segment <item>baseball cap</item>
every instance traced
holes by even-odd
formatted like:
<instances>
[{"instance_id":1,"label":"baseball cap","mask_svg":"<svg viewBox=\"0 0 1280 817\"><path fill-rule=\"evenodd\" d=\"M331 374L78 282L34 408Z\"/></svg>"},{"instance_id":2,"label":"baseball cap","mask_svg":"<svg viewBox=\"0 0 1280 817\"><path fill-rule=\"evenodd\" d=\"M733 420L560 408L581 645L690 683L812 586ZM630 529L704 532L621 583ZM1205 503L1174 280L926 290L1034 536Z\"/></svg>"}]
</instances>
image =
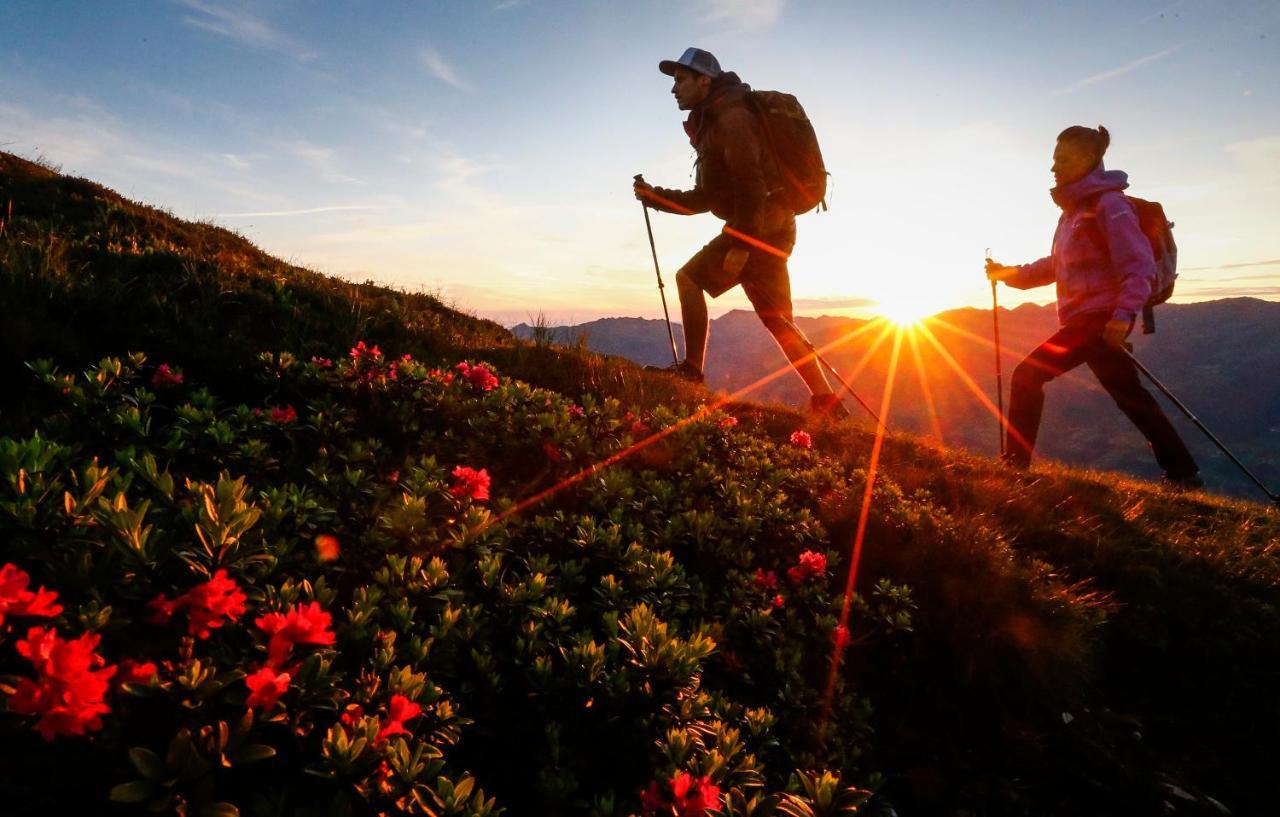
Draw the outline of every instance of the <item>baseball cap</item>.
<instances>
[{"instance_id":1,"label":"baseball cap","mask_svg":"<svg viewBox=\"0 0 1280 817\"><path fill-rule=\"evenodd\" d=\"M678 60L664 60L659 63L659 71L669 76L674 76L676 68L683 67L714 79L723 72L717 59L710 52L694 47L689 47Z\"/></svg>"}]
</instances>

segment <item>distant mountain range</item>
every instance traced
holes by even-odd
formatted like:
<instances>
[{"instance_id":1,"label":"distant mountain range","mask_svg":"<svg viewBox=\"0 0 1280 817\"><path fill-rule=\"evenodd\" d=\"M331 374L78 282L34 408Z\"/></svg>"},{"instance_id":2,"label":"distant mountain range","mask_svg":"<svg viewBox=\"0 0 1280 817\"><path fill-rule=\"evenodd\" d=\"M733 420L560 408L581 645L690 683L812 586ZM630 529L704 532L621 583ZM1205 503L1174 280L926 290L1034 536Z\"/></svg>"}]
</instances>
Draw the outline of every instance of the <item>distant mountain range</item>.
<instances>
[{"instance_id":1,"label":"distant mountain range","mask_svg":"<svg viewBox=\"0 0 1280 817\"><path fill-rule=\"evenodd\" d=\"M1275 491L1280 487L1280 302L1236 298L1192 304L1167 304L1157 309L1158 332L1150 337L1134 332L1135 355ZM998 450L997 422L985 402L996 403L991 311L961 308L928 318L923 328L903 335L889 421L891 428L942 438L943 443L993 455ZM1049 385L1039 453L1075 465L1155 477L1160 474L1142 438L1117 409L1085 366ZM826 316L797 319L797 324L820 347L838 343L824 354L865 401L879 409L894 344L886 323ZM784 357L753 312L736 310L712 321L707 368L707 385L726 394L742 389L786 364ZM663 321L634 318L608 318L574 326L534 327L522 323L512 328L517 337L533 338L538 333L556 343L584 343L589 349L646 364L670 364L670 344ZM1006 406L1010 374L1021 358L1058 328L1054 307L1025 305L1000 312ZM1200 462L1212 489L1249 496L1257 489L1176 409L1158 396ZM789 372L743 395L748 399L803 405L808 394L798 377ZM677 324L676 339L682 350L683 336ZM862 412L850 399L850 411Z\"/></svg>"}]
</instances>

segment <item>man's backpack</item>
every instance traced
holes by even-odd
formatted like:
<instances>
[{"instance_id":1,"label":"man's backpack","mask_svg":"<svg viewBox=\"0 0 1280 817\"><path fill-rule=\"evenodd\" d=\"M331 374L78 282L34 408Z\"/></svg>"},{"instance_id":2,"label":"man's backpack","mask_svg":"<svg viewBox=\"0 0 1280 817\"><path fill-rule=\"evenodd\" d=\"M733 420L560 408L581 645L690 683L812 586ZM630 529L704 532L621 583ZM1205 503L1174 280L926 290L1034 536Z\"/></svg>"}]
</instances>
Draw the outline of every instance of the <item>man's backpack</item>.
<instances>
[{"instance_id":1,"label":"man's backpack","mask_svg":"<svg viewBox=\"0 0 1280 817\"><path fill-rule=\"evenodd\" d=\"M814 129L798 100L792 95L774 91L752 91L747 96L748 105L758 117L769 149L773 156L783 185L776 194L797 216L818 207L826 209L827 173Z\"/></svg>"},{"instance_id":2,"label":"man's backpack","mask_svg":"<svg viewBox=\"0 0 1280 817\"><path fill-rule=\"evenodd\" d=\"M1177 275L1177 250L1172 231L1174 223L1168 220L1160 203L1126 195L1125 197L1135 209L1141 230L1146 237L1152 248L1157 274L1152 294L1142 308L1143 334L1155 333L1155 325L1153 307L1168 301L1174 291Z\"/></svg>"}]
</instances>

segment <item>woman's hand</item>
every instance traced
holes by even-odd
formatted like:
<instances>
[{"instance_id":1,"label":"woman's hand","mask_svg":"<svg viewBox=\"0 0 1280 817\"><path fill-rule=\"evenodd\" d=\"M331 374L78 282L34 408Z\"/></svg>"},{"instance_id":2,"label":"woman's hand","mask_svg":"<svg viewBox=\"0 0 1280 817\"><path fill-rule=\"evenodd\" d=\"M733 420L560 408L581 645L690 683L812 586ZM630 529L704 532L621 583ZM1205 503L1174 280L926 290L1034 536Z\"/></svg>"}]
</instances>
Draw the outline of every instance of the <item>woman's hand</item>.
<instances>
[{"instance_id":1,"label":"woman's hand","mask_svg":"<svg viewBox=\"0 0 1280 817\"><path fill-rule=\"evenodd\" d=\"M1111 319L1104 327L1102 333L1102 338L1105 343L1115 348L1121 348L1126 338L1132 330L1133 322L1122 319Z\"/></svg>"},{"instance_id":2,"label":"woman's hand","mask_svg":"<svg viewBox=\"0 0 1280 817\"><path fill-rule=\"evenodd\" d=\"M1001 281L1013 276L1017 273L1017 268L1003 265L996 262L992 258L987 258L985 270L988 281Z\"/></svg>"}]
</instances>

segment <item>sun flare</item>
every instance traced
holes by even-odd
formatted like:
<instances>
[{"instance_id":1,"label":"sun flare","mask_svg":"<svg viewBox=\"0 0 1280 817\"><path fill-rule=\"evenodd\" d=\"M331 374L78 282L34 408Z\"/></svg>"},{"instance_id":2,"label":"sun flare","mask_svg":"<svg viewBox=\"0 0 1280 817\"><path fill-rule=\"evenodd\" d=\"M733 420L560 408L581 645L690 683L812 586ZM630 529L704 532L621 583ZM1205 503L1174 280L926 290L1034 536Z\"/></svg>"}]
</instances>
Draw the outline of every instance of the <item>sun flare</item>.
<instances>
[{"instance_id":1,"label":"sun flare","mask_svg":"<svg viewBox=\"0 0 1280 817\"><path fill-rule=\"evenodd\" d=\"M878 315L903 327L909 327L917 324L922 320L938 311L938 305L930 300L912 297L908 295L881 298L874 309Z\"/></svg>"}]
</instances>

